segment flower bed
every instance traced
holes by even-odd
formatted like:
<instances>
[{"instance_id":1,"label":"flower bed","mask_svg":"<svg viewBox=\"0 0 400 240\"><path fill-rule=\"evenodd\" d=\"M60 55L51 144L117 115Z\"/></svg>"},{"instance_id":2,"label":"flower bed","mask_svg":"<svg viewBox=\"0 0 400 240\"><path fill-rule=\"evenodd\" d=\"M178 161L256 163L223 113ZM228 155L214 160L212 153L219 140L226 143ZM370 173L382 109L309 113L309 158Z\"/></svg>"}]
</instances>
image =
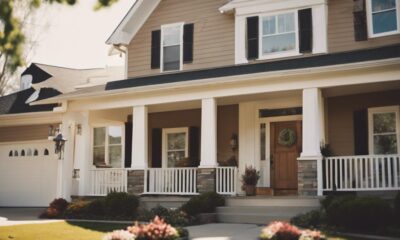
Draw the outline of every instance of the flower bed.
<instances>
[{"instance_id":1,"label":"flower bed","mask_svg":"<svg viewBox=\"0 0 400 240\"><path fill-rule=\"evenodd\" d=\"M323 235L318 231L314 231L306 229L307 230L301 230L295 226L285 222L273 222L262 230L259 238L262 240L319 240L326 239L324 235Z\"/></svg>"},{"instance_id":2,"label":"flower bed","mask_svg":"<svg viewBox=\"0 0 400 240\"><path fill-rule=\"evenodd\" d=\"M188 239L188 235L187 231L182 229L178 229L173 227L162 219L157 216L151 222L147 224L143 224L135 223L135 225L127 228L126 230L118 230L108 234L104 236L103 240L176 240L180 239L183 240Z\"/></svg>"}]
</instances>

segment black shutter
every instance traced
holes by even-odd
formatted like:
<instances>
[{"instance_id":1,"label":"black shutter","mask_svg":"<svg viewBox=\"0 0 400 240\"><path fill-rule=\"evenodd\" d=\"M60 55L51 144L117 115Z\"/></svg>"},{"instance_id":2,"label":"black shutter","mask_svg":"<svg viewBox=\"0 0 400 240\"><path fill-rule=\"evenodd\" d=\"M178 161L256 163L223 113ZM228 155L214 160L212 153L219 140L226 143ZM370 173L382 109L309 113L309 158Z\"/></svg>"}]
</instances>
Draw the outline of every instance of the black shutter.
<instances>
[{"instance_id":1,"label":"black shutter","mask_svg":"<svg viewBox=\"0 0 400 240\"><path fill-rule=\"evenodd\" d=\"M310 52L312 51L312 41L313 37L312 30L312 10L313 9L309 8L307 9L303 9L298 11L299 31L299 49L301 53Z\"/></svg>"},{"instance_id":2,"label":"black shutter","mask_svg":"<svg viewBox=\"0 0 400 240\"><path fill-rule=\"evenodd\" d=\"M194 36L193 38L194 32L194 24L185 24L184 26L183 43L184 41L183 50L183 62L185 63L189 63L193 62L193 42Z\"/></svg>"},{"instance_id":3,"label":"black shutter","mask_svg":"<svg viewBox=\"0 0 400 240\"><path fill-rule=\"evenodd\" d=\"M367 24L366 9L365 0L353 0L354 2L353 12L354 32L355 41L364 41L368 39Z\"/></svg>"},{"instance_id":4,"label":"black shutter","mask_svg":"<svg viewBox=\"0 0 400 240\"><path fill-rule=\"evenodd\" d=\"M160 58L161 50L160 52L161 40L161 30L155 30L157 31L152 31L151 48L151 68L154 69L159 69L160 67Z\"/></svg>"},{"instance_id":5,"label":"black shutter","mask_svg":"<svg viewBox=\"0 0 400 240\"><path fill-rule=\"evenodd\" d=\"M126 168L130 168L131 166L132 148L132 122L126 122L125 125L125 162L124 164Z\"/></svg>"},{"instance_id":6,"label":"black shutter","mask_svg":"<svg viewBox=\"0 0 400 240\"><path fill-rule=\"evenodd\" d=\"M198 127L190 127L189 130L189 157L191 165L191 167L198 167L200 162L200 132Z\"/></svg>"},{"instance_id":7,"label":"black shutter","mask_svg":"<svg viewBox=\"0 0 400 240\"><path fill-rule=\"evenodd\" d=\"M154 128L153 130L152 128L152 162L151 166L155 168L161 168L162 166L162 129L158 128Z\"/></svg>"},{"instance_id":8,"label":"black shutter","mask_svg":"<svg viewBox=\"0 0 400 240\"><path fill-rule=\"evenodd\" d=\"M368 116L367 109L361 109L363 110L358 110L353 113L353 118L354 138L355 155L368 155Z\"/></svg>"},{"instance_id":9,"label":"black shutter","mask_svg":"<svg viewBox=\"0 0 400 240\"><path fill-rule=\"evenodd\" d=\"M258 41L259 35L259 18L260 17L257 16L253 17L248 17L247 20L247 57L249 60L253 59L257 59L258 57L259 39Z\"/></svg>"}]
</instances>

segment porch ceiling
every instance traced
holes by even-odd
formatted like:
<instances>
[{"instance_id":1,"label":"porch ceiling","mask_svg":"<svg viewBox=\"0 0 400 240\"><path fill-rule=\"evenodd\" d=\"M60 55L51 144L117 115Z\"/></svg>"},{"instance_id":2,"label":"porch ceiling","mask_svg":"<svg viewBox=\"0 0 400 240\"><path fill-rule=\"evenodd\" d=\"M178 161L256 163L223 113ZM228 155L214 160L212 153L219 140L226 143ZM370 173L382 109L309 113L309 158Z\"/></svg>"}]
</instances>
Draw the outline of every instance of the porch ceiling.
<instances>
[{"instance_id":1,"label":"porch ceiling","mask_svg":"<svg viewBox=\"0 0 400 240\"><path fill-rule=\"evenodd\" d=\"M365 93L376 92L395 90L400 89L400 80L396 81L394 81L382 83L377 83L359 84L355 85L343 86L328 88L323 89L322 92L324 97L332 97L349 95Z\"/></svg>"}]
</instances>

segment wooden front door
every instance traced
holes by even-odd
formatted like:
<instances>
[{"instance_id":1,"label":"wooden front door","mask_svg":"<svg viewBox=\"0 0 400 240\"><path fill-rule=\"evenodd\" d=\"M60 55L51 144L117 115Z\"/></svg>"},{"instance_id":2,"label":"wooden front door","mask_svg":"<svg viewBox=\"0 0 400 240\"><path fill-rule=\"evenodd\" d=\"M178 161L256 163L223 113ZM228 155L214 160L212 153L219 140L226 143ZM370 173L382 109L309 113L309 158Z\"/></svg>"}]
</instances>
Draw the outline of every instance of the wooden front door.
<instances>
[{"instance_id":1,"label":"wooden front door","mask_svg":"<svg viewBox=\"0 0 400 240\"><path fill-rule=\"evenodd\" d=\"M275 122L271 123L271 149L272 157L271 166L273 178L272 179L274 188L278 190L296 190L298 182L297 165L297 158L299 157L301 150L302 142L301 129L301 121L289 121L287 122Z\"/></svg>"}]
</instances>

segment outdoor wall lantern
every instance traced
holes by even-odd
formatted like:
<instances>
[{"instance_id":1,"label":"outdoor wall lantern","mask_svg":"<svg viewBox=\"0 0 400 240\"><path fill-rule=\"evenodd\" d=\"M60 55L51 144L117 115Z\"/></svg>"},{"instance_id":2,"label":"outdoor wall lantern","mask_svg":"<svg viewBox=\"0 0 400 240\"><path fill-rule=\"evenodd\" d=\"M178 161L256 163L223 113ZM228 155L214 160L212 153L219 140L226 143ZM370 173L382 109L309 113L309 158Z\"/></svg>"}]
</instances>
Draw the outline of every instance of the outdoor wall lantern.
<instances>
[{"instance_id":1,"label":"outdoor wall lantern","mask_svg":"<svg viewBox=\"0 0 400 240\"><path fill-rule=\"evenodd\" d=\"M59 159L61 159L62 153L64 149L65 142L67 141L60 132L53 140L55 143L55 153L58 154L59 154Z\"/></svg>"},{"instance_id":2,"label":"outdoor wall lantern","mask_svg":"<svg viewBox=\"0 0 400 240\"><path fill-rule=\"evenodd\" d=\"M230 146L233 151L235 151L238 147L238 139L237 134L232 134L230 141Z\"/></svg>"},{"instance_id":3,"label":"outdoor wall lantern","mask_svg":"<svg viewBox=\"0 0 400 240\"><path fill-rule=\"evenodd\" d=\"M82 125L81 124L77 124L77 135L81 135L82 133Z\"/></svg>"}]
</instances>

